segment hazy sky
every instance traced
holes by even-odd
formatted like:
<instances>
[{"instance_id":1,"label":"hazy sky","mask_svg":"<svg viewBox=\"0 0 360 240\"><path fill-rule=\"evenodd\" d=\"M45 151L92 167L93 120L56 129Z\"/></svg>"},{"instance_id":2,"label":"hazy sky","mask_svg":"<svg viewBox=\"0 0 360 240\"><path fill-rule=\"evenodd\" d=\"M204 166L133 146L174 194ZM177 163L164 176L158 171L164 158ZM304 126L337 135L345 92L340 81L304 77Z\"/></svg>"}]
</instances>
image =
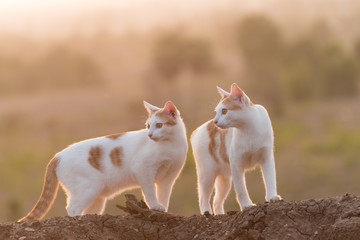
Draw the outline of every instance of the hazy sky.
<instances>
[{"instance_id":1,"label":"hazy sky","mask_svg":"<svg viewBox=\"0 0 360 240\"><path fill-rule=\"evenodd\" d=\"M354 0L237 0L0 0L0 32L9 32L36 36L57 35L61 36L74 31L90 32L95 29L109 28L118 31L133 29L139 31L145 31L154 26L165 26L185 21L188 25L198 22L205 22L220 15L225 16L234 16L239 17L243 13L251 11L261 11L269 13L277 18L279 23L290 24L293 28L298 26L292 25L296 20L300 24L309 19L323 17L340 33L346 30L358 35L359 29L358 19L360 19L360 0Z\"/></svg>"},{"instance_id":2,"label":"hazy sky","mask_svg":"<svg viewBox=\"0 0 360 240\"><path fill-rule=\"evenodd\" d=\"M223 11L234 10L234 8L242 9L257 5L258 0L245 1L223 0L161 0L106 0L108 1L95 0L0 0L0 30L18 33L43 34L49 30L60 33L67 30L77 24L91 24L92 26L104 23L107 25L116 23L116 27L120 29L128 27L142 28L146 28L150 25L159 24L165 24L192 16L193 17L199 17L212 11Z\"/></svg>"}]
</instances>

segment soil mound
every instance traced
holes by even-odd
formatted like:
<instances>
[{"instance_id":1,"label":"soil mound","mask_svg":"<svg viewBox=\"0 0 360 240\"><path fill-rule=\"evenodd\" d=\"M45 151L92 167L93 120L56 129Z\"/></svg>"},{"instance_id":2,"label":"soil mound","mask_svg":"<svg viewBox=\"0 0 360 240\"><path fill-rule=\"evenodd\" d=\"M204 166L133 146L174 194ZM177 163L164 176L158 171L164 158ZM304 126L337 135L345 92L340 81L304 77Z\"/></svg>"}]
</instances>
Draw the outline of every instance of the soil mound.
<instances>
[{"instance_id":1,"label":"soil mound","mask_svg":"<svg viewBox=\"0 0 360 240\"><path fill-rule=\"evenodd\" d=\"M288 202L282 201L260 204L240 212L231 211L224 215L214 216L207 214L201 216L197 215L187 217L149 210L143 202L139 202L131 195L127 196L126 207L118 206L130 214L125 216L95 215L88 215L76 217L58 217L46 220L20 223L0 223L0 239L31 240L50 239L55 240L59 239L73 240L89 239L100 240L131 239L137 240L142 239L360 239L360 197L347 194L342 197Z\"/></svg>"}]
</instances>

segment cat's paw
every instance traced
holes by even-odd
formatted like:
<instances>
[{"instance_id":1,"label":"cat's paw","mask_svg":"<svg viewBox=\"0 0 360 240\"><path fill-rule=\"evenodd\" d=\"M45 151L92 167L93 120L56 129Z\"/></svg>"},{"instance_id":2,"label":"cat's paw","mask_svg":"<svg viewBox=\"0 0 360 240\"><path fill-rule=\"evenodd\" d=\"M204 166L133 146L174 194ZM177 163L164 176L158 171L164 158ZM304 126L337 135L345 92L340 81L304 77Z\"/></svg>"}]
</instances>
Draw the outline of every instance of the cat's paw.
<instances>
[{"instance_id":1,"label":"cat's paw","mask_svg":"<svg viewBox=\"0 0 360 240\"><path fill-rule=\"evenodd\" d=\"M164 212L166 211L164 210L166 210L164 206L160 204L157 204L153 206L150 208L153 210Z\"/></svg>"},{"instance_id":2,"label":"cat's paw","mask_svg":"<svg viewBox=\"0 0 360 240\"><path fill-rule=\"evenodd\" d=\"M248 208L255 206L257 205L252 203L250 204L248 204L241 206L241 210L243 211Z\"/></svg>"},{"instance_id":3,"label":"cat's paw","mask_svg":"<svg viewBox=\"0 0 360 240\"><path fill-rule=\"evenodd\" d=\"M205 211L203 215L208 218L214 215L208 211Z\"/></svg>"},{"instance_id":4,"label":"cat's paw","mask_svg":"<svg viewBox=\"0 0 360 240\"><path fill-rule=\"evenodd\" d=\"M271 197L268 201L268 202L272 202L281 201L282 199L280 195L278 195Z\"/></svg>"},{"instance_id":5,"label":"cat's paw","mask_svg":"<svg viewBox=\"0 0 360 240\"><path fill-rule=\"evenodd\" d=\"M204 209L200 211L202 215L205 215L206 213L212 215L213 215L213 212L211 208L202 208Z\"/></svg>"}]
</instances>

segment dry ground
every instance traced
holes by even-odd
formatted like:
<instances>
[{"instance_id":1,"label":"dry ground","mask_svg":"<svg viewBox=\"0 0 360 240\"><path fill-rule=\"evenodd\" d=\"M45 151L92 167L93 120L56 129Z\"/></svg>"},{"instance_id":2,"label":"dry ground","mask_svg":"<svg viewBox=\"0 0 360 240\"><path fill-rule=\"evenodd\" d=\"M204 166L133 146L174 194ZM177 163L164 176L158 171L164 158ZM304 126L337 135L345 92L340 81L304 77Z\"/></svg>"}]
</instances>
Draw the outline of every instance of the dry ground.
<instances>
[{"instance_id":1,"label":"dry ground","mask_svg":"<svg viewBox=\"0 0 360 240\"><path fill-rule=\"evenodd\" d=\"M108 215L87 215L79 217L58 217L46 220L21 223L0 223L0 239L32 240L39 239L92 239L96 240L125 239L246 239L360 239L360 197L347 194L341 197L316 200L295 201L291 202L281 201L262 204L246 209L242 212L230 212L224 215L217 216L207 215L203 216L195 215L188 217L153 211L138 207L142 205L135 200L128 199L125 210L131 213L127 215L112 216Z\"/></svg>"}]
</instances>

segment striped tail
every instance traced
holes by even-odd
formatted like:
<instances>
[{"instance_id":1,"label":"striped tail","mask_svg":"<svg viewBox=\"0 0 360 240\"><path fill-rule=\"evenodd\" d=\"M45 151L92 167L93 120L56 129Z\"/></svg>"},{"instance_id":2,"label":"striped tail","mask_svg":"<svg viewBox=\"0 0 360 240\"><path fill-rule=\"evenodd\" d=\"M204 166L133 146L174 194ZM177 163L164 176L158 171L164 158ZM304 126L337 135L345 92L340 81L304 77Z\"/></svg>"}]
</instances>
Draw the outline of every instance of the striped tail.
<instances>
[{"instance_id":1,"label":"striped tail","mask_svg":"<svg viewBox=\"0 0 360 240\"><path fill-rule=\"evenodd\" d=\"M48 211L49 209L52 205L56 197L57 192L59 184L58 179L56 175L56 170L58 163L59 159L55 156L49 163L47 166L45 176L43 189L38 201L31 211L24 217L17 221L19 222L37 220L41 219Z\"/></svg>"}]
</instances>

